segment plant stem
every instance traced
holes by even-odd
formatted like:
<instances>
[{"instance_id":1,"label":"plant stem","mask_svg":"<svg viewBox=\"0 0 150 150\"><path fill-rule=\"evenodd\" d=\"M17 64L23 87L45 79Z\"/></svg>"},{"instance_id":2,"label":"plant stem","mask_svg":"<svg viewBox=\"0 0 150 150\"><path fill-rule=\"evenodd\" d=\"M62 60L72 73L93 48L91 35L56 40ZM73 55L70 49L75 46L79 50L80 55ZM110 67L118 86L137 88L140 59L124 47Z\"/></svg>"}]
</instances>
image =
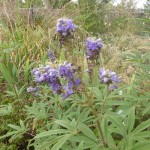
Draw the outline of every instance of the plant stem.
<instances>
[{"instance_id":1,"label":"plant stem","mask_svg":"<svg viewBox=\"0 0 150 150\"><path fill-rule=\"evenodd\" d=\"M107 98L109 93L108 86L107 87L107 91L103 102L101 107L100 111L97 112L103 114L103 111L105 106L107 102Z\"/></svg>"},{"instance_id":2,"label":"plant stem","mask_svg":"<svg viewBox=\"0 0 150 150\"><path fill-rule=\"evenodd\" d=\"M96 121L97 126L99 131L100 136L101 136L104 147L107 147L107 143L105 139L100 125L100 121L98 120L98 116L96 112L93 107L93 105L90 105L90 107L94 116L95 116L97 120Z\"/></svg>"}]
</instances>

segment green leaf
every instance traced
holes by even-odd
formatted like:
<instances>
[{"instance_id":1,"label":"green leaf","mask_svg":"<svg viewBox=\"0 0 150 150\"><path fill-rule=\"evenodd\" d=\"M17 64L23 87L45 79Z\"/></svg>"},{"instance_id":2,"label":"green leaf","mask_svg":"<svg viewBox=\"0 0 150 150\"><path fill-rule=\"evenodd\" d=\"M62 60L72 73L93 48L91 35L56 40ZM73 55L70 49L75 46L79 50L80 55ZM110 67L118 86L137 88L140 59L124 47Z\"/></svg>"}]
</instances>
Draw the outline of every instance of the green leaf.
<instances>
[{"instance_id":1,"label":"green leaf","mask_svg":"<svg viewBox=\"0 0 150 150\"><path fill-rule=\"evenodd\" d=\"M110 133L107 137L107 142L109 146L110 147L114 147L114 149L117 149L116 146L115 140L113 138L111 134Z\"/></svg>"},{"instance_id":2,"label":"green leaf","mask_svg":"<svg viewBox=\"0 0 150 150\"><path fill-rule=\"evenodd\" d=\"M14 131L10 132L0 137L0 139L1 139L14 135L18 133L18 131Z\"/></svg>"},{"instance_id":3,"label":"green leaf","mask_svg":"<svg viewBox=\"0 0 150 150\"><path fill-rule=\"evenodd\" d=\"M105 115L101 121L101 125L102 131L104 135L104 136L107 140L108 128L107 117L106 119Z\"/></svg>"},{"instance_id":4,"label":"green leaf","mask_svg":"<svg viewBox=\"0 0 150 150\"><path fill-rule=\"evenodd\" d=\"M150 142L140 142L135 145L133 147L131 150L149 150L150 146Z\"/></svg>"},{"instance_id":5,"label":"green leaf","mask_svg":"<svg viewBox=\"0 0 150 150\"><path fill-rule=\"evenodd\" d=\"M93 81L94 85L95 85L99 84L98 75L98 70L95 66L93 69L93 78L94 76Z\"/></svg>"},{"instance_id":6,"label":"green leaf","mask_svg":"<svg viewBox=\"0 0 150 150\"><path fill-rule=\"evenodd\" d=\"M66 120L57 120L53 122L55 122L55 123L61 126L70 130L73 130L73 126L71 126L71 122L70 122Z\"/></svg>"},{"instance_id":7,"label":"green leaf","mask_svg":"<svg viewBox=\"0 0 150 150\"><path fill-rule=\"evenodd\" d=\"M0 116L2 116L9 115L13 110L12 105L10 104L6 105L0 105Z\"/></svg>"},{"instance_id":8,"label":"green leaf","mask_svg":"<svg viewBox=\"0 0 150 150\"><path fill-rule=\"evenodd\" d=\"M68 135L65 135L53 146L51 150L59 150L62 146L72 135L70 134L66 134Z\"/></svg>"},{"instance_id":9,"label":"green leaf","mask_svg":"<svg viewBox=\"0 0 150 150\"><path fill-rule=\"evenodd\" d=\"M54 144L60 139L65 136L63 135L61 136L59 136L55 138L48 140L50 141L45 141L42 143L43 144L38 147L39 150L43 150Z\"/></svg>"},{"instance_id":10,"label":"green leaf","mask_svg":"<svg viewBox=\"0 0 150 150\"><path fill-rule=\"evenodd\" d=\"M143 122L135 128L132 133L134 135L144 130L149 127L150 127L150 120L148 120Z\"/></svg>"},{"instance_id":11,"label":"green leaf","mask_svg":"<svg viewBox=\"0 0 150 150\"><path fill-rule=\"evenodd\" d=\"M20 126L22 129L26 129L24 122L21 120L20 121Z\"/></svg>"},{"instance_id":12,"label":"green leaf","mask_svg":"<svg viewBox=\"0 0 150 150\"><path fill-rule=\"evenodd\" d=\"M85 108L80 115L77 121L77 125L76 125L77 127L80 123L84 123L88 118L88 116L90 112L89 108Z\"/></svg>"},{"instance_id":13,"label":"green leaf","mask_svg":"<svg viewBox=\"0 0 150 150\"><path fill-rule=\"evenodd\" d=\"M71 141L79 143L82 141L84 142L84 149L89 149L87 148L91 149L92 145L97 145L97 143L86 136L82 135L84 136L77 135L75 136L73 136L71 137Z\"/></svg>"},{"instance_id":14,"label":"green leaf","mask_svg":"<svg viewBox=\"0 0 150 150\"><path fill-rule=\"evenodd\" d=\"M117 117L114 115L107 115L108 118L117 129L118 127L118 131L119 130L121 135L124 136L126 136L127 132L126 134L126 130L123 123L122 124L122 120L118 117Z\"/></svg>"},{"instance_id":15,"label":"green leaf","mask_svg":"<svg viewBox=\"0 0 150 150\"><path fill-rule=\"evenodd\" d=\"M8 124L8 126L18 131L19 130L21 129L20 126L17 126L12 124Z\"/></svg>"},{"instance_id":16,"label":"green leaf","mask_svg":"<svg viewBox=\"0 0 150 150\"><path fill-rule=\"evenodd\" d=\"M63 129L56 129L58 130L54 130L46 131L42 133L36 135L35 138L39 138L53 135L58 134L70 133L68 132L70 131Z\"/></svg>"},{"instance_id":17,"label":"green leaf","mask_svg":"<svg viewBox=\"0 0 150 150\"><path fill-rule=\"evenodd\" d=\"M78 129L85 135L89 138L95 141L96 141L96 136L92 130L84 124L80 124L79 128Z\"/></svg>"},{"instance_id":18,"label":"green leaf","mask_svg":"<svg viewBox=\"0 0 150 150\"><path fill-rule=\"evenodd\" d=\"M128 133L132 133L131 132L134 126L135 120L135 107L132 107L130 111L130 114L128 116Z\"/></svg>"},{"instance_id":19,"label":"green leaf","mask_svg":"<svg viewBox=\"0 0 150 150\"><path fill-rule=\"evenodd\" d=\"M150 114L150 105L148 105L143 111L143 115L148 114Z\"/></svg>"},{"instance_id":20,"label":"green leaf","mask_svg":"<svg viewBox=\"0 0 150 150\"><path fill-rule=\"evenodd\" d=\"M111 100L107 102L107 104L113 106L113 105L117 106L115 105L121 105L119 106L123 105L121 106L127 106L131 104L130 102L126 101L112 100Z\"/></svg>"},{"instance_id":21,"label":"green leaf","mask_svg":"<svg viewBox=\"0 0 150 150\"><path fill-rule=\"evenodd\" d=\"M8 83L8 84L12 85L11 84L15 83L15 81L11 75L9 70L1 63L0 64L0 70L2 73L5 79Z\"/></svg>"},{"instance_id":22,"label":"green leaf","mask_svg":"<svg viewBox=\"0 0 150 150\"><path fill-rule=\"evenodd\" d=\"M150 138L150 131L142 131L144 132L140 132L136 134L135 135L134 137L133 135L133 140L136 135L136 137L146 138Z\"/></svg>"},{"instance_id":23,"label":"green leaf","mask_svg":"<svg viewBox=\"0 0 150 150\"><path fill-rule=\"evenodd\" d=\"M77 149L78 150L84 150L83 147L83 141L81 141Z\"/></svg>"}]
</instances>

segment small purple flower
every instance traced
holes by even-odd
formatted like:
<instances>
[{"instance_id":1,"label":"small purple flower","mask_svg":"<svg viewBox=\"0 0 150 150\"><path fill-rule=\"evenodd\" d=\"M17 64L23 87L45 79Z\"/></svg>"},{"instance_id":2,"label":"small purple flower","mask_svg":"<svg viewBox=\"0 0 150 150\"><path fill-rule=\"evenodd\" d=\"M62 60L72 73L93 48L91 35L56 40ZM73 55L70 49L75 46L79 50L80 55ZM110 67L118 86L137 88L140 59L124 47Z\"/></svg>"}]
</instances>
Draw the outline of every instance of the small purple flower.
<instances>
[{"instance_id":1,"label":"small purple flower","mask_svg":"<svg viewBox=\"0 0 150 150\"><path fill-rule=\"evenodd\" d=\"M106 71L104 68L100 68L99 77L101 83L108 84L109 85L109 89L112 90L116 89L117 88L117 84L120 82L121 82L120 77L118 77L116 73L112 71L107 69Z\"/></svg>"},{"instance_id":2,"label":"small purple flower","mask_svg":"<svg viewBox=\"0 0 150 150\"><path fill-rule=\"evenodd\" d=\"M72 32L74 32L77 27L73 22L73 20L69 19L64 19L62 18L58 20L56 27L56 32L60 33L62 37L63 36L64 37L70 34L72 34Z\"/></svg>"},{"instance_id":3,"label":"small purple flower","mask_svg":"<svg viewBox=\"0 0 150 150\"><path fill-rule=\"evenodd\" d=\"M27 92L30 93L34 93L35 96L38 96L40 89L39 87L31 87L31 86L27 88Z\"/></svg>"},{"instance_id":4,"label":"small purple flower","mask_svg":"<svg viewBox=\"0 0 150 150\"><path fill-rule=\"evenodd\" d=\"M86 42L86 46L87 52L86 50L87 58L87 59L91 59L92 60L96 58L99 54L102 47L103 46L102 43L101 39L89 38L87 38Z\"/></svg>"},{"instance_id":5,"label":"small purple flower","mask_svg":"<svg viewBox=\"0 0 150 150\"><path fill-rule=\"evenodd\" d=\"M102 77L107 75L107 71L105 71L102 67L100 70L100 76Z\"/></svg>"},{"instance_id":6,"label":"small purple flower","mask_svg":"<svg viewBox=\"0 0 150 150\"><path fill-rule=\"evenodd\" d=\"M78 87L81 83L80 79L76 78L78 79L75 79L75 83Z\"/></svg>"},{"instance_id":7,"label":"small purple flower","mask_svg":"<svg viewBox=\"0 0 150 150\"><path fill-rule=\"evenodd\" d=\"M64 64L59 65L58 71L59 69L59 74L60 76L65 78L66 80L70 80L74 79L74 74L76 70L72 64L70 63L65 62Z\"/></svg>"},{"instance_id":8,"label":"small purple flower","mask_svg":"<svg viewBox=\"0 0 150 150\"><path fill-rule=\"evenodd\" d=\"M73 89L68 86L64 86L63 88L64 90L64 94L63 92L62 98L65 99L69 97L70 95L74 94L74 91L72 90Z\"/></svg>"},{"instance_id":9,"label":"small purple flower","mask_svg":"<svg viewBox=\"0 0 150 150\"><path fill-rule=\"evenodd\" d=\"M112 91L118 88L119 87L115 84L110 84L109 86L109 90Z\"/></svg>"},{"instance_id":10,"label":"small purple flower","mask_svg":"<svg viewBox=\"0 0 150 150\"><path fill-rule=\"evenodd\" d=\"M51 49L48 53L48 56L51 62L52 62L53 64L56 59L54 54L52 50Z\"/></svg>"},{"instance_id":11,"label":"small purple flower","mask_svg":"<svg viewBox=\"0 0 150 150\"><path fill-rule=\"evenodd\" d=\"M59 83L54 83L50 84L50 86L54 94L58 94L61 93L62 85Z\"/></svg>"},{"instance_id":12,"label":"small purple flower","mask_svg":"<svg viewBox=\"0 0 150 150\"><path fill-rule=\"evenodd\" d=\"M72 89L74 85L75 84L71 81L69 82L68 83L68 87Z\"/></svg>"},{"instance_id":13,"label":"small purple flower","mask_svg":"<svg viewBox=\"0 0 150 150\"><path fill-rule=\"evenodd\" d=\"M30 93L30 92L34 92L38 89L35 87L34 88L30 86L30 87L27 88L27 92Z\"/></svg>"}]
</instances>

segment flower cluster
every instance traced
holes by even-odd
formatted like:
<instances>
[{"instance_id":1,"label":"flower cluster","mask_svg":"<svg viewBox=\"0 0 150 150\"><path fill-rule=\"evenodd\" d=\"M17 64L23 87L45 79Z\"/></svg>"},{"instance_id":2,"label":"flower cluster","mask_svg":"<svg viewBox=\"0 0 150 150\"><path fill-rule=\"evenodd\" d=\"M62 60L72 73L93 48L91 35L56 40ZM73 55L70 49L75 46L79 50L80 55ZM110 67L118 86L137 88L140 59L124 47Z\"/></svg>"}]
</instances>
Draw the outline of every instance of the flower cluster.
<instances>
[{"instance_id":1,"label":"flower cluster","mask_svg":"<svg viewBox=\"0 0 150 150\"><path fill-rule=\"evenodd\" d=\"M89 38L87 38L86 42L86 46L87 52L86 50L87 58L87 59L94 60L99 54L102 47L102 43L101 39Z\"/></svg>"},{"instance_id":2,"label":"flower cluster","mask_svg":"<svg viewBox=\"0 0 150 150\"><path fill-rule=\"evenodd\" d=\"M76 89L74 88L80 84L80 80L77 78L75 78L76 69L75 68L71 63L66 63L59 65L60 66L56 69L48 65L46 66L41 65L37 68L33 69L32 74L33 72L35 82L39 84L41 83L45 83L49 86L51 87L52 91L56 94L62 94L63 99L65 99L69 96L75 93L74 92L73 90ZM63 85L61 81L62 77L67 83L68 84ZM28 91L32 90L33 89L29 89Z\"/></svg>"},{"instance_id":3,"label":"flower cluster","mask_svg":"<svg viewBox=\"0 0 150 150\"><path fill-rule=\"evenodd\" d=\"M67 98L67 97L75 92L73 92L73 88L75 88L75 87L80 85L80 79L76 78L75 77L76 69L73 64L65 62L64 64L59 65L59 68L58 69L60 77L66 78L65 79L68 83L68 85L63 87L63 88L65 92L63 95L63 99Z\"/></svg>"},{"instance_id":4,"label":"flower cluster","mask_svg":"<svg viewBox=\"0 0 150 150\"><path fill-rule=\"evenodd\" d=\"M48 65L44 67L42 64L41 66L40 66L37 68L33 69L33 71L32 72L34 76L35 82L39 83L44 82L48 83L48 84L52 89L54 93L60 93L61 89L61 86L58 74L58 71L50 66Z\"/></svg>"},{"instance_id":5,"label":"flower cluster","mask_svg":"<svg viewBox=\"0 0 150 150\"><path fill-rule=\"evenodd\" d=\"M106 71L104 68L100 68L99 77L101 83L108 84L109 86L109 90L111 90L111 91L117 88L118 87L117 85L120 81L121 83L120 77L118 77L116 73L112 71L107 69Z\"/></svg>"},{"instance_id":6,"label":"flower cluster","mask_svg":"<svg viewBox=\"0 0 150 150\"><path fill-rule=\"evenodd\" d=\"M63 37L69 36L67 35L72 35L72 34L75 30L77 26L73 23L73 20L69 19L62 19L62 18L58 20L56 28L56 32L59 33L61 33L59 34Z\"/></svg>"}]
</instances>

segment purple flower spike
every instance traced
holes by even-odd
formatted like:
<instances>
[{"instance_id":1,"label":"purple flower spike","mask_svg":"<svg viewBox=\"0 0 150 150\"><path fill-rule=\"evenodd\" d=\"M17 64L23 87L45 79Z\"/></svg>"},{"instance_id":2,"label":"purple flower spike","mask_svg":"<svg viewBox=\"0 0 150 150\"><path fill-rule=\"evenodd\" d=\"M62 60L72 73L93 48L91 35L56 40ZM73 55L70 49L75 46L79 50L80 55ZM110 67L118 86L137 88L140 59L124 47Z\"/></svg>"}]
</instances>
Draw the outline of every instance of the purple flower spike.
<instances>
[{"instance_id":1,"label":"purple flower spike","mask_svg":"<svg viewBox=\"0 0 150 150\"><path fill-rule=\"evenodd\" d=\"M73 22L73 20L69 19L62 19L62 18L58 20L56 28L56 32L60 33L62 37L63 36L64 37L70 34L72 34L72 32L74 32L77 27Z\"/></svg>"},{"instance_id":2,"label":"purple flower spike","mask_svg":"<svg viewBox=\"0 0 150 150\"><path fill-rule=\"evenodd\" d=\"M87 52L86 50L87 58L87 59L91 59L92 60L96 58L99 54L102 47L103 46L102 43L101 39L89 38L87 38L86 42L86 46Z\"/></svg>"},{"instance_id":3,"label":"purple flower spike","mask_svg":"<svg viewBox=\"0 0 150 150\"><path fill-rule=\"evenodd\" d=\"M106 84L110 85L109 86L109 90L111 90L111 91L117 88L117 85L120 81L121 83L120 77L118 77L116 73L110 70L105 70L104 68L100 68L99 77L100 82Z\"/></svg>"}]
</instances>

